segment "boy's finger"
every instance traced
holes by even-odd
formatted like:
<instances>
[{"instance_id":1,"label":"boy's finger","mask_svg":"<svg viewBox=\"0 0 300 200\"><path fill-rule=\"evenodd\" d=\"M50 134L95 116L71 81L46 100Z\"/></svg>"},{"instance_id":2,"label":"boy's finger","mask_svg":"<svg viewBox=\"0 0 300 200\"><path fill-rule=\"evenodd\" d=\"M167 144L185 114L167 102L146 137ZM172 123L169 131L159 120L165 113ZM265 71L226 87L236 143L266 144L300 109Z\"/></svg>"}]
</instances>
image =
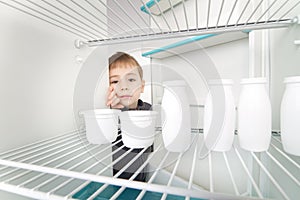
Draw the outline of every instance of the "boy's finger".
<instances>
[{"instance_id":1,"label":"boy's finger","mask_svg":"<svg viewBox=\"0 0 300 200\"><path fill-rule=\"evenodd\" d=\"M111 105L112 101L107 101L106 105L108 106Z\"/></svg>"},{"instance_id":2,"label":"boy's finger","mask_svg":"<svg viewBox=\"0 0 300 200\"><path fill-rule=\"evenodd\" d=\"M125 107L122 105L122 104L118 104L114 106L114 108L118 108L121 109Z\"/></svg>"},{"instance_id":3,"label":"boy's finger","mask_svg":"<svg viewBox=\"0 0 300 200\"><path fill-rule=\"evenodd\" d=\"M113 106L117 105L120 101L120 99L118 98L116 98L112 100L111 106Z\"/></svg>"},{"instance_id":4,"label":"boy's finger","mask_svg":"<svg viewBox=\"0 0 300 200\"><path fill-rule=\"evenodd\" d=\"M110 85L112 86L109 86L109 88L110 92L114 91L114 86Z\"/></svg>"},{"instance_id":5,"label":"boy's finger","mask_svg":"<svg viewBox=\"0 0 300 200\"><path fill-rule=\"evenodd\" d=\"M113 99L117 96L116 95L115 91L111 91L111 92L108 97L108 99Z\"/></svg>"},{"instance_id":6,"label":"boy's finger","mask_svg":"<svg viewBox=\"0 0 300 200\"><path fill-rule=\"evenodd\" d=\"M110 85L107 90L107 95L109 95L113 90L113 89Z\"/></svg>"}]
</instances>

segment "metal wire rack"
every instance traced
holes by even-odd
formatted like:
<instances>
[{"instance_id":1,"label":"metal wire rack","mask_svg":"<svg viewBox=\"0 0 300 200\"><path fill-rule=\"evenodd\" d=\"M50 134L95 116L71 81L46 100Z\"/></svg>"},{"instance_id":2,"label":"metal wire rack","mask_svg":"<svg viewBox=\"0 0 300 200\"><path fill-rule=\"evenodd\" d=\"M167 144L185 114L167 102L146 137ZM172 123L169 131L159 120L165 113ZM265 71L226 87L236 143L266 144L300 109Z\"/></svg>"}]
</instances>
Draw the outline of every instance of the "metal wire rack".
<instances>
[{"instance_id":1,"label":"metal wire rack","mask_svg":"<svg viewBox=\"0 0 300 200\"><path fill-rule=\"evenodd\" d=\"M76 194L93 182L101 183L90 195L87 199L94 199L98 196L113 199L119 199L127 190L134 189L136 199L146 199L148 192L154 192L161 200L175 195L181 199L193 199L197 198L208 199L296 199L300 194L289 193L289 188L297 189L293 191L300 191L300 160L285 153L282 149L279 135L273 136L271 145L268 151L260 153L248 152L241 149L235 144L230 152L211 152L205 159L200 159L196 156L202 142L202 134L193 132L193 143L188 151L184 153L173 153L166 151L159 139L162 134L157 134L157 139L155 143L155 149L143 166L128 180L118 178L118 173L113 177L111 173L111 167L113 163L111 159L111 148L113 144L103 145L94 145L87 142L84 132L76 131L5 152L0 154L0 189L38 199L76 199ZM154 167L150 179L146 183L134 181L134 178L148 162ZM276 196L270 195L264 185L269 182L276 191ZM226 181L230 189L226 191L217 186L219 181ZM129 163L122 169L120 173L132 164L142 152ZM289 184L277 181L279 177L284 177ZM107 194L107 189L114 186L114 192ZM187 176L180 174L183 166ZM202 174L201 179L197 179L198 173ZM124 155L128 153L133 149L129 149ZM204 184L199 186L199 180ZM225 173L228 178L224 179Z\"/></svg>"},{"instance_id":2,"label":"metal wire rack","mask_svg":"<svg viewBox=\"0 0 300 200\"><path fill-rule=\"evenodd\" d=\"M230 31L251 30L284 27L288 26L298 20L295 16L299 15L295 12L295 8L299 6L300 0L273 0L269 1L265 0L237 0L231 1L227 0L215 1L208 0L204 1L194 0L150 0L151 6L143 0L128 1L106 0L86 0L82 1L70 0L54 0L50 1L44 0L1 0L0 4L22 12L32 16L73 34L80 39L82 44L87 44L91 46L140 41L197 35L212 33L221 33Z\"/></svg>"}]
</instances>

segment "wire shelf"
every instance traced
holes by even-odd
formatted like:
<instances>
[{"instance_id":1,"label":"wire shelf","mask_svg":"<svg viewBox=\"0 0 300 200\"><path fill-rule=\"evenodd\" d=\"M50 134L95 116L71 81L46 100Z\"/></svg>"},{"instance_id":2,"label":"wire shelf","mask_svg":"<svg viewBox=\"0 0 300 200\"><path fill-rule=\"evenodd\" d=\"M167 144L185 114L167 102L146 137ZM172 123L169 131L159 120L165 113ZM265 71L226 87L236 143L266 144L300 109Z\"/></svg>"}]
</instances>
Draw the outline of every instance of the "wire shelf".
<instances>
[{"instance_id":1,"label":"wire shelf","mask_svg":"<svg viewBox=\"0 0 300 200\"><path fill-rule=\"evenodd\" d=\"M269 150L261 153L248 152L241 149L235 144L230 152L212 152L205 158L199 159L197 155L203 138L201 133L192 132L193 142L189 150L184 153L174 153L166 151L159 138L162 134L157 134L155 149L144 163L129 180L119 179L117 174L113 177L111 172L113 163L111 160L113 144L101 145L88 144L84 132L75 131L70 133L22 147L1 154L0 165L0 189L38 199L74 199L76 194L93 182L102 184L90 195L90 199L103 195L108 188L114 187L114 192L110 194L109 199L116 199L122 195L128 190L134 189L136 193L135 199L142 199L150 192L155 192L162 200L172 195L176 195L184 199L194 198L211 199L295 199L299 194L289 193L289 188L297 189L293 191L300 191L300 161L299 157L288 155L282 150L280 136L273 136ZM147 163L150 163L152 170L148 182L139 182L132 180ZM271 184L277 196L272 196L265 187L266 183ZM123 171L132 164L139 155L138 153L134 159L119 171ZM220 187L220 181L229 183L227 189ZM125 154L129 153L133 149L129 149ZM281 183L282 177L285 181Z\"/></svg>"},{"instance_id":2,"label":"wire shelf","mask_svg":"<svg viewBox=\"0 0 300 200\"><path fill-rule=\"evenodd\" d=\"M267 1L261 0L233 1L229 0L215 1L208 0L204 1L192 0L151 0L151 6L142 0L129 0L125 1L109 0L86 0L82 1L70 0L63 1L59 0L48 1L46 0L10 0L4 1L0 0L1 5L14 9L48 23L73 34L84 43L90 46L111 44L129 42L153 40L167 38L182 37L212 33L222 33L230 31L236 31L277 28L280 27L286 27L297 21L295 10L300 4L300 0L275 0Z\"/></svg>"}]
</instances>

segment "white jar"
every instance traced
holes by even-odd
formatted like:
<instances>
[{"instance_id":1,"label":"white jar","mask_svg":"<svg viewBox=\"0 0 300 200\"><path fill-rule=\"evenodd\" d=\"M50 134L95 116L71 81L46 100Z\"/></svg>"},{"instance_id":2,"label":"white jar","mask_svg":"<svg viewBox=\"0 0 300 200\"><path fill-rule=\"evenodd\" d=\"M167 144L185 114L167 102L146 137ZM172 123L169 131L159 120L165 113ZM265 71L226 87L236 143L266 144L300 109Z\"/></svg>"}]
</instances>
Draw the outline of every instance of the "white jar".
<instances>
[{"instance_id":1,"label":"white jar","mask_svg":"<svg viewBox=\"0 0 300 200\"><path fill-rule=\"evenodd\" d=\"M300 76L296 76L294 77L289 77L285 78L284 83L286 84L286 88L282 99L281 106L281 137L284 150L288 153L295 155L300 156L300 131L299 133L300 127Z\"/></svg>"},{"instance_id":2,"label":"white jar","mask_svg":"<svg viewBox=\"0 0 300 200\"><path fill-rule=\"evenodd\" d=\"M271 105L268 93L267 94L266 88L267 80L264 78L250 78L241 80L242 87L239 99L238 110L238 137L240 145L243 149L256 152L266 151L269 147L270 142L271 138Z\"/></svg>"},{"instance_id":3,"label":"white jar","mask_svg":"<svg viewBox=\"0 0 300 200\"><path fill-rule=\"evenodd\" d=\"M129 148L145 148L153 144L155 136L155 128L157 112L156 111L144 110L136 110L132 111L126 111L122 112L119 114L121 123L122 136L122 140L125 146Z\"/></svg>"},{"instance_id":4,"label":"white jar","mask_svg":"<svg viewBox=\"0 0 300 200\"><path fill-rule=\"evenodd\" d=\"M206 146L209 150L220 151L227 151L231 149L234 138L236 115L235 107L234 98L232 90L233 82L231 79L222 79L218 80L212 80L208 82L210 90L208 94L205 102L204 113L204 137ZM216 117L222 117L222 119L218 121L221 122L219 131L218 129L216 133L209 132L210 127L216 127L218 122L216 119L212 121L214 108L216 109L218 105L223 107L219 110L223 113ZM212 97L215 97L214 105Z\"/></svg>"},{"instance_id":5,"label":"white jar","mask_svg":"<svg viewBox=\"0 0 300 200\"><path fill-rule=\"evenodd\" d=\"M105 144L113 142L117 138L118 130L118 115L121 111L120 110L112 109L96 109L94 110L89 110L80 112L80 114L84 116L85 123L86 129L86 133L87 139L90 143L95 144Z\"/></svg>"},{"instance_id":6,"label":"white jar","mask_svg":"<svg viewBox=\"0 0 300 200\"><path fill-rule=\"evenodd\" d=\"M181 80L177 80L175 81L168 81L163 83L164 87L164 92L162 100L162 135L165 147L168 151L175 152L183 152L187 150L191 144L191 128L190 109L186 89L186 85L185 81Z\"/></svg>"}]
</instances>

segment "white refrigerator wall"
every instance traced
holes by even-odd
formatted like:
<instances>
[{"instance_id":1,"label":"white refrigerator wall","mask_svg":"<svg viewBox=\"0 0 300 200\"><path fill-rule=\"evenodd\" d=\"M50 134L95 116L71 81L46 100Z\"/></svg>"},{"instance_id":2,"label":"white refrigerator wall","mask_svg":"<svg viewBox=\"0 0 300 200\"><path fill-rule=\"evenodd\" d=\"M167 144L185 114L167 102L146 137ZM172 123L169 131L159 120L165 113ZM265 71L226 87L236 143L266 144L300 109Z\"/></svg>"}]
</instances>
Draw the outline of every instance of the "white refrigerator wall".
<instances>
[{"instance_id":1,"label":"white refrigerator wall","mask_svg":"<svg viewBox=\"0 0 300 200\"><path fill-rule=\"evenodd\" d=\"M300 76L300 46L294 44L294 41L300 39L300 25L295 25L288 29L282 29L274 30L270 31L270 48L271 58L270 62L271 66L271 97L272 101L273 121L273 129L280 130L280 107L281 101L285 87L283 81L285 77L292 76Z\"/></svg>"},{"instance_id":2,"label":"white refrigerator wall","mask_svg":"<svg viewBox=\"0 0 300 200\"><path fill-rule=\"evenodd\" d=\"M1 133L0 148L0 152L17 147L56 135L72 131L76 128L75 126L73 112L73 98L74 88L78 74L81 69L81 59L85 59L94 48L79 50L74 47L74 42L77 38L73 35L54 26L26 14L17 11L1 4L0 7L0 24L1 28L0 39L0 96L0 135Z\"/></svg>"},{"instance_id":3,"label":"white refrigerator wall","mask_svg":"<svg viewBox=\"0 0 300 200\"><path fill-rule=\"evenodd\" d=\"M249 73L248 64L249 51L248 50L248 38L204 49L199 46L199 50L185 53L180 55L168 57L163 59L153 59L153 73L154 81L161 82L179 79L183 79L187 82L188 88L188 93L193 114L192 115L192 128L203 128L202 124L203 118L203 107L208 90L207 83L206 81L213 78L233 79L234 83L233 91L235 96L236 104L237 105L240 86L239 82L241 78L247 78ZM162 97L163 92L154 92L154 98L159 102ZM198 105L199 107L192 105Z\"/></svg>"}]
</instances>

